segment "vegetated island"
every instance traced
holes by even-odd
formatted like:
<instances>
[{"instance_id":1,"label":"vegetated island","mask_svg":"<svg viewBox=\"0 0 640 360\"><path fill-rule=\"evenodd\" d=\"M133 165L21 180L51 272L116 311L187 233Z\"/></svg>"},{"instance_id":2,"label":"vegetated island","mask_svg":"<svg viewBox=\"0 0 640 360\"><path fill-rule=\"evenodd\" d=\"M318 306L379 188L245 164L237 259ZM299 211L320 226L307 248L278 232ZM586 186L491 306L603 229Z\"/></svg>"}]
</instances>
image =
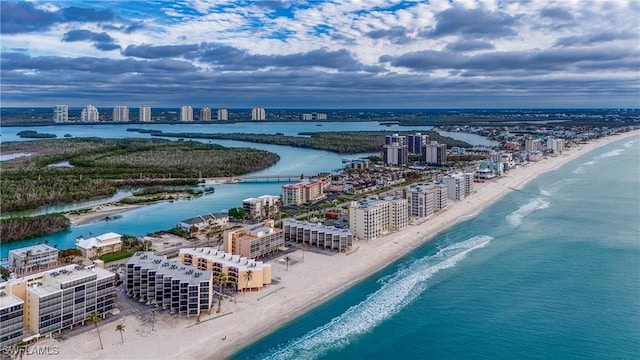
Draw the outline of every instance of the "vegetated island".
<instances>
[{"instance_id":1,"label":"vegetated island","mask_svg":"<svg viewBox=\"0 0 640 360\"><path fill-rule=\"evenodd\" d=\"M25 130L17 133L18 136L22 138L32 138L36 139L43 138L41 139L50 138L56 138L57 136L58 135L47 133L40 133L36 131L32 130Z\"/></svg>"},{"instance_id":2,"label":"vegetated island","mask_svg":"<svg viewBox=\"0 0 640 360\"><path fill-rule=\"evenodd\" d=\"M68 229L70 225L70 220L61 214L58 213L54 214L48 214L30 217L15 217L0 219L0 238L3 242L7 242L41 236L55 232Z\"/></svg>"},{"instance_id":3,"label":"vegetated island","mask_svg":"<svg viewBox=\"0 0 640 360\"><path fill-rule=\"evenodd\" d=\"M0 209L1 213L32 209L39 207L86 200L113 195L120 188L163 186L176 186L197 185L201 178L235 176L264 169L279 161L279 155L267 151L245 148L232 148L192 141L171 141L163 139L121 139L73 138L71 139L39 140L24 142L13 142L0 144L0 150L3 154L14 153L31 153L30 157L21 157L2 162L2 191L0 195Z\"/></svg>"},{"instance_id":4,"label":"vegetated island","mask_svg":"<svg viewBox=\"0 0 640 360\"><path fill-rule=\"evenodd\" d=\"M295 136L285 135L281 133L271 134L225 133L167 133L160 131L149 132L153 136L176 138L184 138L230 140L270 144L329 151L341 154L348 154L374 152L380 152L384 143L388 131L307 132L302 132ZM428 135L430 140L445 144L449 147L457 146L467 148L472 147L468 143L439 135L436 131L421 132ZM397 133L404 135L414 133L405 131ZM136 129L128 129L128 131L136 131Z\"/></svg>"}]
</instances>

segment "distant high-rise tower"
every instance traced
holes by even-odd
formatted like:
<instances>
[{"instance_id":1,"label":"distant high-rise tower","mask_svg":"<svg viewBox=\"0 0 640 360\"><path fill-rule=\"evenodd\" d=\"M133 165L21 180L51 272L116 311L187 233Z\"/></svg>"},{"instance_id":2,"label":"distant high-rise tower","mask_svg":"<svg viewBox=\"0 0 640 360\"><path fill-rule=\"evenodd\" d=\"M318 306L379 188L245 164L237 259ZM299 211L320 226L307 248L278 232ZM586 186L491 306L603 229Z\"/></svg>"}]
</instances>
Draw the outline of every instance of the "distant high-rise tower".
<instances>
[{"instance_id":1,"label":"distant high-rise tower","mask_svg":"<svg viewBox=\"0 0 640 360\"><path fill-rule=\"evenodd\" d=\"M407 136L408 143L409 153L414 154L421 154L423 145L428 143L428 135L424 135L420 133L414 133L416 134L411 134Z\"/></svg>"},{"instance_id":2,"label":"distant high-rise tower","mask_svg":"<svg viewBox=\"0 0 640 360\"><path fill-rule=\"evenodd\" d=\"M210 121L211 119L211 109L208 107L202 107L200 111L200 121Z\"/></svg>"},{"instance_id":3,"label":"distant high-rise tower","mask_svg":"<svg viewBox=\"0 0 640 360\"><path fill-rule=\"evenodd\" d=\"M120 122L128 122L129 120L129 110L127 106L115 106L113 110L113 121Z\"/></svg>"},{"instance_id":4,"label":"distant high-rise tower","mask_svg":"<svg viewBox=\"0 0 640 360\"><path fill-rule=\"evenodd\" d=\"M228 113L227 109L223 108L219 109L218 108L217 115L217 119L220 120L228 120Z\"/></svg>"},{"instance_id":5,"label":"distant high-rise tower","mask_svg":"<svg viewBox=\"0 0 640 360\"><path fill-rule=\"evenodd\" d=\"M254 107L252 110L252 120L264 120L266 119L266 115L265 110L263 107Z\"/></svg>"},{"instance_id":6,"label":"distant high-rise tower","mask_svg":"<svg viewBox=\"0 0 640 360\"><path fill-rule=\"evenodd\" d=\"M151 120L151 107L147 105L142 105L139 109L139 121L142 122L150 122Z\"/></svg>"},{"instance_id":7,"label":"distant high-rise tower","mask_svg":"<svg viewBox=\"0 0 640 360\"><path fill-rule=\"evenodd\" d=\"M434 141L429 144L423 145L424 160L427 164L434 165L445 165L447 162L447 155L446 144L439 144Z\"/></svg>"},{"instance_id":8,"label":"distant high-rise tower","mask_svg":"<svg viewBox=\"0 0 640 360\"><path fill-rule=\"evenodd\" d=\"M193 110L191 106L182 106L181 109L181 121L193 121Z\"/></svg>"},{"instance_id":9,"label":"distant high-rise tower","mask_svg":"<svg viewBox=\"0 0 640 360\"><path fill-rule=\"evenodd\" d=\"M81 121L84 122L98 122L99 120L99 113L97 109L97 108L92 105L87 105L81 112Z\"/></svg>"},{"instance_id":10,"label":"distant high-rise tower","mask_svg":"<svg viewBox=\"0 0 640 360\"><path fill-rule=\"evenodd\" d=\"M53 118L54 122L58 123L63 122L68 122L68 106L66 105L55 105L53 110L54 112Z\"/></svg>"}]
</instances>

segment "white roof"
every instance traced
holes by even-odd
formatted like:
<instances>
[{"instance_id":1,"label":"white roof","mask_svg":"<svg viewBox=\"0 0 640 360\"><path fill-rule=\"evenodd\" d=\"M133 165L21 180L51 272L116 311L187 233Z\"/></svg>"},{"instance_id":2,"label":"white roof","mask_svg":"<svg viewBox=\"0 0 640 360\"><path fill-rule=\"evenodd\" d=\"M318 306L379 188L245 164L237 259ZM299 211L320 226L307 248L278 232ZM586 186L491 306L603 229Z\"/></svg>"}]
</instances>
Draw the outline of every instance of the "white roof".
<instances>
[{"instance_id":1,"label":"white roof","mask_svg":"<svg viewBox=\"0 0 640 360\"><path fill-rule=\"evenodd\" d=\"M87 239L80 238L76 240L76 246L85 250L90 249L94 247L98 248L106 246L110 246L116 244L121 243L121 235L113 232L109 232L96 237L92 237Z\"/></svg>"}]
</instances>

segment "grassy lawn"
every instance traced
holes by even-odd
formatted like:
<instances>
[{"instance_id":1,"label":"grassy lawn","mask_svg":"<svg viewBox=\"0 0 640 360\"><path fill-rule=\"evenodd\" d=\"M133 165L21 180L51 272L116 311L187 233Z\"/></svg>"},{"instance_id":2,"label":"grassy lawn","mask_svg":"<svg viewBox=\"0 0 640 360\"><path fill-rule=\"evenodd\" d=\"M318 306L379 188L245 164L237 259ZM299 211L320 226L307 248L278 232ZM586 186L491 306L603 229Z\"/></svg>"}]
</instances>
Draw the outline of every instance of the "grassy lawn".
<instances>
[{"instance_id":1,"label":"grassy lawn","mask_svg":"<svg viewBox=\"0 0 640 360\"><path fill-rule=\"evenodd\" d=\"M121 251L116 253L112 253L101 256L100 259L107 263L123 259L132 257L136 251L134 250L128 250L126 251Z\"/></svg>"}]
</instances>

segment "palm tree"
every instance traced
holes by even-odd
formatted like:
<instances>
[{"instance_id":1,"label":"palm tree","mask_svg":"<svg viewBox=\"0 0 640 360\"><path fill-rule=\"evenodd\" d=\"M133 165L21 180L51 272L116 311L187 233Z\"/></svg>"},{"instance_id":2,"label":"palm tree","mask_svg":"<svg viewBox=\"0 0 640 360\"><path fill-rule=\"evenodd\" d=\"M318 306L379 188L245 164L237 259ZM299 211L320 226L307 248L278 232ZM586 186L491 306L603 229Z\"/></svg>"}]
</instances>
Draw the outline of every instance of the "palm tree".
<instances>
[{"instance_id":1,"label":"palm tree","mask_svg":"<svg viewBox=\"0 0 640 360\"><path fill-rule=\"evenodd\" d=\"M29 271L30 266L29 261L33 252L32 250L28 250L25 252L24 261L24 271L27 272Z\"/></svg>"},{"instance_id":2,"label":"palm tree","mask_svg":"<svg viewBox=\"0 0 640 360\"><path fill-rule=\"evenodd\" d=\"M152 309L150 311L152 318L152 331L156 330L155 329L154 327L155 323L155 311L156 310Z\"/></svg>"},{"instance_id":3,"label":"palm tree","mask_svg":"<svg viewBox=\"0 0 640 360\"><path fill-rule=\"evenodd\" d=\"M105 349L103 347L102 339L101 341L101 336L99 331L98 324L101 320L100 315L95 311L94 311L90 313L89 316L88 320L94 325L97 331L100 343L101 349Z\"/></svg>"},{"instance_id":4,"label":"palm tree","mask_svg":"<svg viewBox=\"0 0 640 360\"><path fill-rule=\"evenodd\" d=\"M251 289L250 284L251 279L252 281L253 274L252 270L249 270L245 272L244 277L247 282L247 288Z\"/></svg>"},{"instance_id":5,"label":"palm tree","mask_svg":"<svg viewBox=\"0 0 640 360\"><path fill-rule=\"evenodd\" d=\"M227 276L223 273L222 273L218 276L219 290L219 294L217 311L215 312L219 313L221 308L221 303L223 296L223 290L225 285L227 281Z\"/></svg>"},{"instance_id":6,"label":"palm tree","mask_svg":"<svg viewBox=\"0 0 640 360\"><path fill-rule=\"evenodd\" d=\"M95 246L94 246L91 248L92 252L92 256L89 258L94 259L95 259L97 255L97 249L99 249Z\"/></svg>"},{"instance_id":7,"label":"palm tree","mask_svg":"<svg viewBox=\"0 0 640 360\"><path fill-rule=\"evenodd\" d=\"M286 264L286 271L288 271L289 261L290 263L291 258L288 256L287 255L284 259Z\"/></svg>"},{"instance_id":8,"label":"palm tree","mask_svg":"<svg viewBox=\"0 0 640 360\"><path fill-rule=\"evenodd\" d=\"M26 342L22 341L20 341L16 346L14 352L15 350L15 355L21 359L23 358L24 353L26 353L28 345Z\"/></svg>"},{"instance_id":9,"label":"palm tree","mask_svg":"<svg viewBox=\"0 0 640 360\"><path fill-rule=\"evenodd\" d=\"M101 254L102 254L103 250L101 247L97 247L95 251L95 254L96 258L100 258Z\"/></svg>"},{"instance_id":10,"label":"palm tree","mask_svg":"<svg viewBox=\"0 0 640 360\"><path fill-rule=\"evenodd\" d=\"M232 281L232 286L233 286L235 290L234 297L234 303L237 303L238 284L237 280L236 282L235 280L233 283Z\"/></svg>"},{"instance_id":11,"label":"palm tree","mask_svg":"<svg viewBox=\"0 0 640 360\"><path fill-rule=\"evenodd\" d=\"M304 255L307 248L307 244L303 242L301 245L301 250L302 248L303 255L302 259L304 260Z\"/></svg>"},{"instance_id":12,"label":"palm tree","mask_svg":"<svg viewBox=\"0 0 640 360\"><path fill-rule=\"evenodd\" d=\"M124 344L123 333L125 329L125 325L121 324L117 324L115 330L120 332L121 338L122 343Z\"/></svg>"}]
</instances>

